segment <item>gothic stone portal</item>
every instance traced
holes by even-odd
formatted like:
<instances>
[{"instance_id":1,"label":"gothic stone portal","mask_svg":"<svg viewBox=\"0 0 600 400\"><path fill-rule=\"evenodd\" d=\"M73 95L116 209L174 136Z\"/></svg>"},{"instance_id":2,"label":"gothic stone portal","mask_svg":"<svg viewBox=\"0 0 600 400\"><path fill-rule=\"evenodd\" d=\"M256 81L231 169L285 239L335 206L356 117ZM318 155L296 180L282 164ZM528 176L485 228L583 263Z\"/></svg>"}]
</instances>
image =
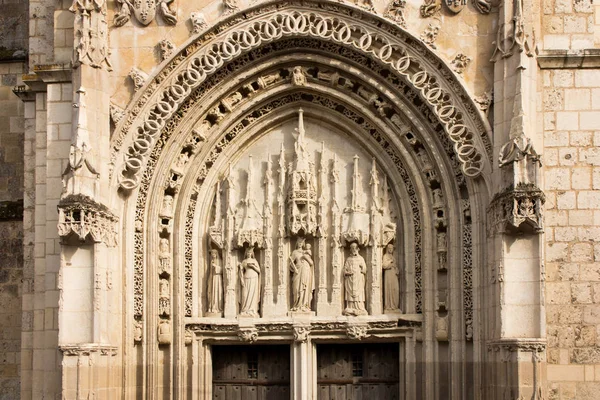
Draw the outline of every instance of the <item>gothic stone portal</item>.
<instances>
[{"instance_id":1,"label":"gothic stone portal","mask_svg":"<svg viewBox=\"0 0 600 400\"><path fill-rule=\"evenodd\" d=\"M207 255L202 270L205 295L201 296L203 316L231 318L261 318L303 315L337 317L341 314L350 316L400 314L401 307L400 293L404 283L403 236L397 234L399 215L388 175L365 144L357 142L337 128L312 118L304 119L304 110L291 110L288 120L253 140L247 148L228 158L229 164L222 165L223 175L216 179L213 198L208 195L204 209L210 210L210 225L201 244L208 244L201 252Z\"/></svg>"}]
</instances>

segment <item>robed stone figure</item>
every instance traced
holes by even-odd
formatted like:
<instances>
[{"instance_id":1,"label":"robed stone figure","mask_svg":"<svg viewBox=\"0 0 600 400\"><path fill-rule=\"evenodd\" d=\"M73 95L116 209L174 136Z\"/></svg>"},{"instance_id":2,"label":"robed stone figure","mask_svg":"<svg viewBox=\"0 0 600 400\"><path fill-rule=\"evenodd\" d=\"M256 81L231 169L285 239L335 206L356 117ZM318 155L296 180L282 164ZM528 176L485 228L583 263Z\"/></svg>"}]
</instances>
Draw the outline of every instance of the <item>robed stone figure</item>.
<instances>
[{"instance_id":1,"label":"robed stone figure","mask_svg":"<svg viewBox=\"0 0 600 400\"><path fill-rule=\"evenodd\" d=\"M223 271L218 250L212 249L210 252L209 279L208 288L208 313L221 315L223 308Z\"/></svg>"},{"instance_id":2,"label":"robed stone figure","mask_svg":"<svg viewBox=\"0 0 600 400\"><path fill-rule=\"evenodd\" d=\"M314 290L314 263L312 259L312 253L309 245L305 243L305 238L299 238L296 244L296 248L292 253L290 257L290 270L292 273L292 311L310 311L313 292Z\"/></svg>"},{"instance_id":3,"label":"robed stone figure","mask_svg":"<svg viewBox=\"0 0 600 400\"><path fill-rule=\"evenodd\" d=\"M364 259L359 253L359 247L357 243L352 243L350 246L350 256L346 259L344 267L345 287L345 297L346 307L344 311L344 315L366 315L367 313L365 306L365 288L366 264Z\"/></svg>"},{"instance_id":4,"label":"robed stone figure","mask_svg":"<svg viewBox=\"0 0 600 400\"><path fill-rule=\"evenodd\" d=\"M260 299L260 266L254 256L254 247L248 247L245 252L245 257L241 264L239 264L239 273L241 290L240 307L240 315L243 316L257 317L259 316L258 312Z\"/></svg>"},{"instance_id":5,"label":"robed stone figure","mask_svg":"<svg viewBox=\"0 0 600 400\"><path fill-rule=\"evenodd\" d=\"M399 280L398 278L399 272L394 255L394 244L388 244L385 251L382 262L384 289L384 310L396 311L399 310Z\"/></svg>"}]
</instances>

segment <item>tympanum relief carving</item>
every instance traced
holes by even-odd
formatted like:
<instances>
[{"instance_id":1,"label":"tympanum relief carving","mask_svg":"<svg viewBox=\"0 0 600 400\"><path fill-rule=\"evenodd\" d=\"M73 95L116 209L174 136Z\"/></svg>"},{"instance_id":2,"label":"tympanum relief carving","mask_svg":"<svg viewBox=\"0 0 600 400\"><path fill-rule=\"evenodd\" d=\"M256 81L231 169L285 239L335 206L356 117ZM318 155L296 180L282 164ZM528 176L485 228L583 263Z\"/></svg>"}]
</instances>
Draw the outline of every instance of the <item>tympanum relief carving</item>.
<instances>
[{"instance_id":1,"label":"tympanum relief carving","mask_svg":"<svg viewBox=\"0 0 600 400\"><path fill-rule=\"evenodd\" d=\"M312 123L315 136L305 128L303 110L299 110L297 126L287 123L256 141L239 160L231 160L223 179L216 183L212 208L212 222L204 234L209 248L204 273L206 296L205 316L230 318L239 317L254 318L291 315L341 315L358 316L385 312L399 312L402 275L401 253L395 251L397 206L391 195L387 176L381 173L376 161L361 163L362 158L370 159L361 147L328 131L327 127ZM164 198L162 215L169 215L171 199ZM280 147L279 154L272 156L267 152L275 146ZM362 175L371 177L363 181Z\"/></svg>"}]
</instances>

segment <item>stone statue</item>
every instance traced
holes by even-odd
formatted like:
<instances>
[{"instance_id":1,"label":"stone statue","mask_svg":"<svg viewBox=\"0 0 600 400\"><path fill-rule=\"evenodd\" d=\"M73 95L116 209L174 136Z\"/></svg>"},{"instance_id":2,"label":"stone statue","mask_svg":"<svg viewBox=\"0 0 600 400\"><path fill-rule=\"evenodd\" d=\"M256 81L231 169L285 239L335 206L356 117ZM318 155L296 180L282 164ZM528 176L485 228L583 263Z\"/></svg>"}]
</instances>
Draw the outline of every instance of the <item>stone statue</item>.
<instances>
[{"instance_id":1,"label":"stone statue","mask_svg":"<svg viewBox=\"0 0 600 400\"><path fill-rule=\"evenodd\" d=\"M293 68L292 73L292 84L295 86L306 86L307 82L305 72L303 68L299 66L297 66Z\"/></svg>"},{"instance_id":2,"label":"stone statue","mask_svg":"<svg viewBox=\"0 0 600 400\"><path fill-rule=\"evenodd\" d=\"M163 217L172 217L173 215L173 196L169 195L164 195L163 200L159 215Z\"/></svg>"},{"instance_id":3,"label":"stone statue","mask_svg":"<svg viewBox=\"0 0 600 400\"><path fill-rule=\"evenodd\" d=\"M345 295L346 307L344 311L344 315L366 315L367 313L365 306L365 287L366 265L364 258L359 253L359 247L357 243L352 243L350 246L350 256L346 259L344 267L345 285Z\"/></svg>"},{"instance_id":4,"label":"stone statue","mask_svg":"<svg viewBox=\"0 0 600 400\"><path fill-rule=\"evenodd\" d=\"M159 242L159 274L166 274L171 275L171 261L170 246L169 239L165 238L161 238Z\"/></svg>"},{"instance_id":5,"label":"stone statue","mask_svg":"<svg viewBox=\"0 0 600 400\"><path fill-rule=\"evenodd\" d=\"M312 259L312 252L309 244L305 244L305 238L298 238L295 249L290 256L290 270L292 273L292 311L311 311L311 306L312 296L314 288L314 263Z\"/></svg>"},{"instance_id":6,"label":"stone statue","mask_svg":"<svg viewBox=\"0 0 600 400\"><path fill-rule=\"evenodd\" d=\"M219 256L219 251L213 248L210 252L209 278L208 289L208 313L221 315L223 308L222 306L223 302L223 270Z\"/></svg>"},{"instance_id":7,"label":"stone statue","mask_svg":"<svg viewBox=\"0 0 600 400\"><path fill-rule=\"evenodd\" d=\"M385 251L382 262L384 286L384 310L396 311L399 310L399 297L400 293L398 276L399 272L394 255L394 244L388 244Z\"/></svg>"},{"instance_id":8,"label":"stone statue","mask_svg":"<svg viewBox=\"0 0 600 400\"><path fill-rule=\"evenodd\" d=\"M245 253L245 257L241 264L239 264L239 272L241 289L240 308L240 315L242 316L259 317L258 310L260 299L260 266L254 256L254 247L248 247Z\"/></svg>"},{"instance_id":9,"label":"stone statue","mask_svg":"<svg viewBox=\"0 0 600 400\"><path fill-rule=\"evenodd\" d=\"M160 345L169 345L171 342L171 325L169 320L160 320L158 327L158 341Z\"/></svg>"},{"instance_id":10,"label":"stone statue","mask_svg":"<svg viewBox=\"0 0 600 400\"><path fill-rule=\"evenodd\" d=\"M159 284L159 315L163 315L168 316L170 315L170 287L168 279L160 279Z\"/></svg>"}]
</instances>

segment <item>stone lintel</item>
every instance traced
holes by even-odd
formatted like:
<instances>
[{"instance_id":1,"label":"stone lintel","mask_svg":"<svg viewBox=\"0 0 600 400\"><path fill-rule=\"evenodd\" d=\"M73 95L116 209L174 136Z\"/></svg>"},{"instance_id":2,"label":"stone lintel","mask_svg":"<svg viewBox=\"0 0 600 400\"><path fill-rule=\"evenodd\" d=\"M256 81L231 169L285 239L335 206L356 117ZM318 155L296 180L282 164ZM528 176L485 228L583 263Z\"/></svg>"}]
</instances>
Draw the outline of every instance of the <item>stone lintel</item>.
<instances>
[{"instance_id":1,"label":"stone lintel","mask_svg":"<svg viewBox=\"0 0 600 400\"><path fill-rule=\"evenodd\" d=\"M93 353L99 353L102 355L108 355L115 356L118 352L118 347L106 344L94 343L81 343L79 344L74 344L60 345L59 348L65 356L72 356L89 355Z\"/></svg>"},{"instance_id":2,"label":"stone lintel","mask_svg":"<svg viewBox=\"0 0 600 400\"><path fill-rule=\"evenodd\" d=\"M584 49L582 50L543 50L537 57L538 64L541 69L570 69L593 68L600 68L600 49Z\"/></svg>"}]
</instances>

